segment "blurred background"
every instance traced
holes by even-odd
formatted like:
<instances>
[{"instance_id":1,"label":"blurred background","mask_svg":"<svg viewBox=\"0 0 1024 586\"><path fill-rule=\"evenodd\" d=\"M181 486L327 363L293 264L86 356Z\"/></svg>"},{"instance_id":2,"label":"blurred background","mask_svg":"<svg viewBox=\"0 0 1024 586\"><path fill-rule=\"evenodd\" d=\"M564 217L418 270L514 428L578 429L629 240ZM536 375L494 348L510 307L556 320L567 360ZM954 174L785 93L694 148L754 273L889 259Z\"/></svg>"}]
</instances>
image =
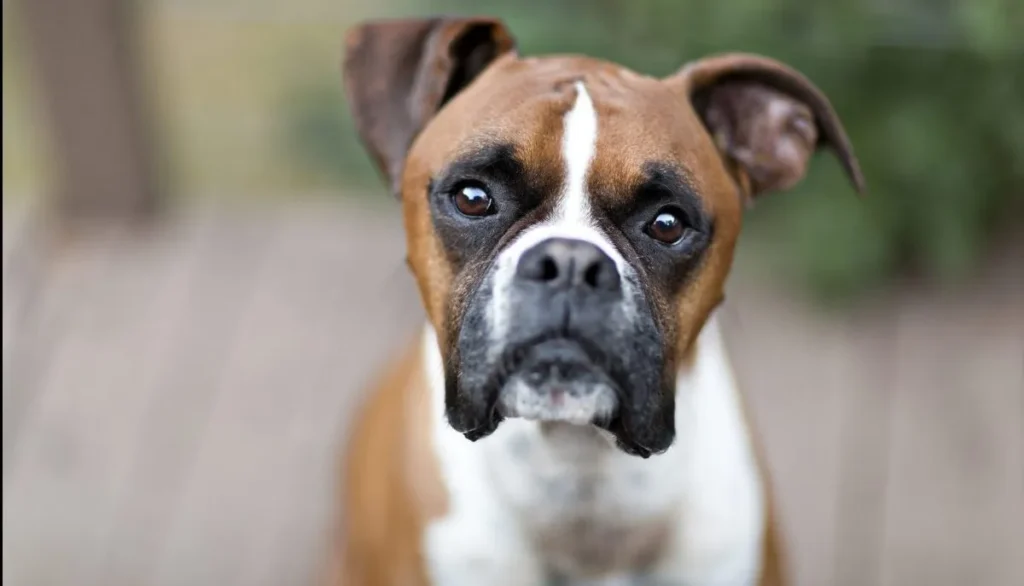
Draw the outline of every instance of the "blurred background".
<instances>
[{"instance_id":1,"label":"blurred background","mask_svg":"<svg viewBox=\"0 0 1024 586\"><path fill-rule=\"evenodd\" d=\"M146 0L4 0L3 9L3 575L4 585L310 585L327 551L338 457L364 386L422 323L419 301L406 270L398 207L378 180L353 133L338 79L342 33L368 16L489 13L506 18L524 53L585 52L661 76L711 51L742 50L768 54L801 69L829 95L849 131L868 180L868 196L857 199L833 159L821 155L799 189L763 200L750 212L722 316L735 366L768 456L797 584L809 586L1024 585L1024 29L1024 4L1018 0L515 0Z\"/></svg>"}]
</instances>

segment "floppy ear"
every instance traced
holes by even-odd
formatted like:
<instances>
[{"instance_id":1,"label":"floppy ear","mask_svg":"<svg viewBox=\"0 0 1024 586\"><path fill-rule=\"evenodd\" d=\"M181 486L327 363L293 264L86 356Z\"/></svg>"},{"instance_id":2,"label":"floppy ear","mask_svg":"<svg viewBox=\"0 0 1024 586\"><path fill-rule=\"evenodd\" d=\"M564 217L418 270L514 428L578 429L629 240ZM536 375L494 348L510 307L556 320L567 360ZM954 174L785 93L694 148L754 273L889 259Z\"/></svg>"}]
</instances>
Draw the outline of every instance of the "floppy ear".
<instances>
[{"instance_id":1,"label":"floppy ear","mask_svg":"<svg viewBox=\"0 0 1024 586\"><path fill-rule=\"evenodd\" d=\"M350 30L346 38L346 53L343 61L342 74L346 97L360 137L377 167L388 181L395 195L399 194L401 174L406 154L415 137L448 100L467 86L496 58L514 50L514 40L500 20L486 18L434 18L428 19L388 20L369 21Z\"/></svg>"},{"instance_id":2,"label":"floppy ear","mask_svg":"<svg viewBox=\"0 0 1024 586\"><path fill-rule=\"evenodd\" d=\"M834 109L824 94L805 76L778 61L755 55L736 53L707 57L687 65L669 80L681 85L747 197L752 198L763 193L786 190L796 185L805 175L810 159L819 147L829 147L841 162L850 181L860 194L865 190L864 180L851 144Z\"/></svg>"}]
</instances>

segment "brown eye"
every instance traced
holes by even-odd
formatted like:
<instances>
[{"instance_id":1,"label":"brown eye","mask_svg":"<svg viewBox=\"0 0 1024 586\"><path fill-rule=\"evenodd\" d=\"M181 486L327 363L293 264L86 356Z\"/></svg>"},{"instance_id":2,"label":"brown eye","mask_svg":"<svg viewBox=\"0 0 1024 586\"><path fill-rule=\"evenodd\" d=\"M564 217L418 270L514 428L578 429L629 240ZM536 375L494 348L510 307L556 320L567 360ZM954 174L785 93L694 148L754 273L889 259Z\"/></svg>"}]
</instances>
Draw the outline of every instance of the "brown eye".
<instances>
[{"instance_id":1,"label":"brown eye","mask_svg":"<svg viewBox=\"0 0 1024 586\"><path fill-rule=\"evenodd\" d=\"M476 217L487 215L492 210L492 198L483 187L476 185L467 185L458 189L454 196L454 201L457 208L461 213L467 216Z\"/></svg>"},{"instance_id":2,"label":"brown eye","mask_svg":"<svg viewBox=\"0 0 1024 586\"><path fill-rule=\"evenodd\" d=\"M674 244L680 241L684 235L686 230L686 225L678 212L668 211L661 211L649 225L647 231L648 235L662 243L669 244Z\"/></svg>"}]
</instances>

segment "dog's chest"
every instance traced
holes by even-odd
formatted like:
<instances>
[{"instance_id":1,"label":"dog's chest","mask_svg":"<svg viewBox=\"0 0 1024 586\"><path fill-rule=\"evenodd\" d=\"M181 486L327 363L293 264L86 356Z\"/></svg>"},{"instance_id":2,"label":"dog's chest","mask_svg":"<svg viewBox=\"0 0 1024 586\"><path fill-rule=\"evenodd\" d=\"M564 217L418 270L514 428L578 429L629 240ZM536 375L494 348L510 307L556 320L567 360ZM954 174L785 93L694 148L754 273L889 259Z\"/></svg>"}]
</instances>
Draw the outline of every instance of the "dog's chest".
<instances>
[{"instance_id":1,"label":"dog's chest","mask_svg":"<svg viewBox=\"0 0 1024 586\"><path fill-rule=\"evenodd\" d=\"M625 455L595 428L560 424L540 424L520 420L508 421L488 445L488 471L499 498L514 510L528 536L549 567L566 575L590 575L646 566L657 557L671 530L682 492L679 456L673 452L646 460Z\"/></svg>"}]
</instances>

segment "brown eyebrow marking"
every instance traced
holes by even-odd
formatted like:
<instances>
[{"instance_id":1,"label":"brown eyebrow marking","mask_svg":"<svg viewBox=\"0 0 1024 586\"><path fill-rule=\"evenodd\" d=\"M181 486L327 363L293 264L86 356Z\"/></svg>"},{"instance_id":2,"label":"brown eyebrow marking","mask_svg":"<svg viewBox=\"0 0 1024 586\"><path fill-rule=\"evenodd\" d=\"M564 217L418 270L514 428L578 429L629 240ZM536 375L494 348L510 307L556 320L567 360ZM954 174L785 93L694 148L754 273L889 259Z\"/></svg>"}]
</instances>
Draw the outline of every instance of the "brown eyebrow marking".
<instances>
[{"instance_id":1,"label":"brown eyebrow marking","mask_svg":"<svg viewBox=\"0 0 1024 586\"><path fill-rule=\"evenodd\" d=\"M605 205L605 213L612 219L619 220L629 217L638 209L655 207L659 204L680 207L695 228L708 234L712 230L714 222L712 215L707 211L703 201L687 172L674 163L652 161L645 164L639 176L628 184L617 189L624 190L620 197L611 198L611 203Z\"/></svg>"}]
</instances>

